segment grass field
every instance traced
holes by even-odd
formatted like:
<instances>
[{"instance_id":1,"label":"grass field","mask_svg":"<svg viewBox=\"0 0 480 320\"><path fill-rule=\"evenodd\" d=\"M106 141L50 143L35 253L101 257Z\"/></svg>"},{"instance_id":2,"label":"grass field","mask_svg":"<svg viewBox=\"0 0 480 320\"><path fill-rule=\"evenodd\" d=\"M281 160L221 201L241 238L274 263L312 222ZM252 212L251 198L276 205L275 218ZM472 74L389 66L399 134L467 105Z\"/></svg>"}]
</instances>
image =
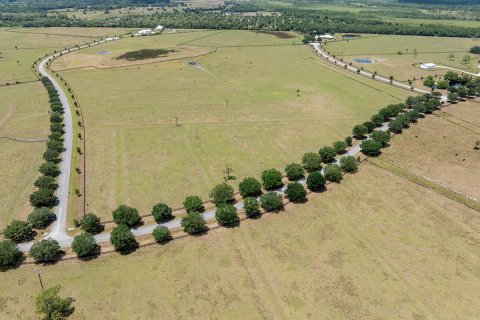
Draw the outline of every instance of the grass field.
<instances>
[{"instance_id":1,"label":"grass field","mask_svg":"<svg viewBox=\"0 0 480 320\"><path fill-rule=\"evenodd\" d=\"M361 79L318 60L306 46L294 45L300 38L282 38L262 33L235 31L204 31L128 39L74 53L92 61L99 51L110 51L114 55L144 48L173 48L177 45L206 48L215 52L195 59L197 66L189 65L185 59L155 63L146 60L144 65L106 69L82 68L60 72L77 93L84 112L87 138L87 202L89 210L108 220L114 208L123 202L136 207L143 213L148 213L155 203L163 201L177 208L188 194L200 194L205 200L212 186L222 181L225 164L232 164L236 178L235 185L245 176L259 176L261 170L272 167L283 168L288 162L299 161L304 152L316 151L324 144L329 144L350 134L353 125L366 120L377 110L386 104L402 101L408 93L367 79ZM53 69L67 69L72 58L67 55L54 64ZM176 116L181 127L175 125Z\"/></svg>"},{"instance_id":2,"label":"grass field","mask_svg":"<svg viewBox=\"0 0 480 320\"><path fill-rule=\"evenodd\" d=\"M467 53L471 47L480 43L476 40L461 38L447 38L412 36L383 35L379 36L368 36L354 40L333 42L326 46L327 51L346 61L350 62L369 71L377 71L379 74L387 76L393 75L397 80L406 81L415 77L417 86L422 84L418 79L422 76L439 74L443 74L449 70L444 69L428 70L421 69L413 64L426 63L433 63L456 68L470 72L475 73L479 72L478 64L479 56ZM374 64L368 64L356 63L353 59L370 57L374 60ZM465 55L471 55L471 63L467 66L460 62ZM454 57L451 61L449 56L452 53ZM415 56L415 50L418 52Z\"/></svg>"},{"instance_id":3,"label":"grass field","mask_svg":"<svg viewBox=\"0 0 480 320\"><path fill-rule=\"evenodd\" d=\"M2 208L0 216L0 230L2 230L13 217L25 217L30 211L28 196L34 189L33 183L38 175L37 170L42 161L42 155L45 148L45 142L30 143L26 142L18 142L4 139L0 139L0 182L0 199L2 199ZM48 97L41 83L37 82L19 85L12 87L0 87L0 136L31 139L46 138L48 134L48 109Z\"/></svg>"}]
</instances>

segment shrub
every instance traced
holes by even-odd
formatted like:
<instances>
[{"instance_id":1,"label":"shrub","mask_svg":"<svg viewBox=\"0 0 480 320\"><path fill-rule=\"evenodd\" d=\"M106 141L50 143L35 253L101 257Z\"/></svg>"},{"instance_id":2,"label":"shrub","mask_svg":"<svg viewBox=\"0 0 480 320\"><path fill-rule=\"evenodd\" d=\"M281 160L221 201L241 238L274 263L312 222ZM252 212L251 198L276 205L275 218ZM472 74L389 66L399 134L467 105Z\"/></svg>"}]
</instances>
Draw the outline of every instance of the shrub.
<instances>
[{"instance_id":1,"label":"shrub","mask_svg":"<svg viewBox=\"0 0 480 320\"><path fill-rule=\"evenodd\" d=\"M39 229L43 229L47 227L49 225L55 220L56 216L49 208L38 208L28 215L27 221L35 228Z\"/></svg>"},{"instance_id":2,"label":"shrub","mask_svg":"<svg viewBox=\"0 0 480 320\"><path fill-rule=\"evenodd\" d=\"M452 103L454 103L458 101L459 97L456 93L449 93L447 96L448 101Z\"/></svg>"},{"instance_id":3,"label":"shrub","mask_svg":"<svg viewBox=\"0 0 480 320\"><path fill-rule=\"evenodd\" d=\"M113 211L113 218L114 222L118 225L125 225L130 228L138 226L140 224L141 220L137 209L124 205L120 205L118 208Z\"/></svg>"},{"instance_id":4,"label":"shrub","mask_svg":"<svg viewBox=\"0 0 480 320\"><path fill-rule=\"evenodd\" d=\"M261 185L259 181L256 179L252 177L247 177L242 180L239 184L239 188L241 196L245 198L246 197L254 197L258 196L262 193L261 189Z\"/></svg>"},{"instance_id":5,"label":"shrub","mask_svg":"<svg viewBox=\"0 0 480 320\"><path fill-rule=\"evenodd\" d=\"M358 162L356 158L352 156L345 156L340 159L340 166L343 171L352 173L357 171L358 167Z\"/></svg>"},{"instance_id":6,"label":"shrub","mask_svg":"<svg viewBox=\"0 0 480 320\"><path fill-rule=\"evenodd\" d=\"M389 132L383 131L374 131L371 135L371 139L381 144L382 148L387 147L390 139L390 135Z\"/></svg>"},{"instance_id":7,"label":"shrub","mask_svg":"<svg viewBox=\"0 0 480 320\"><path fill-rule=\"evenodd\" d=\"M348 146L348 144L344 141L337 141L333 143L333 148L336 153L339 154L343 153Z\"/></svg>"},{"instance_id":8,"label":"shrub","mask_svg":"<svg viewBox=\"0 0 480 320\"><path fill-rule=\"evenodd\" d=\"M296 203L305 201L306 199L307 192L303 186L303 185L297 182L293 182L293 183L288 184L286 190L286 197L291 201Z\"/></svg>"},{"instance_id":9,"label":"shrub","mask_svg":"<svg viewBox=\"0 0 480 320\"><path fill-rule=\"evenodd\" d=\"M43 154L43 159L48 162L56 163L60 162L60 154L58 151L51 149L47 149Z\"/></svg>"},{"instance_id":10,"label":"shrub","mask_svg":"<svg viewBox=\"0 0 480 320\"><path fill-rule=\"evenodd\" d=\"M353 139L351 138L353 137L347 136L344 141L346 142L348 146L352 146Z\"/></svg>"},{"instance_id":11,"label":"shrub","mask_svg":"<svg viewBox=\"0 0 480 320\"><path fill-rule=\"evenodd\" d=\"M17 220L13 220L4 230L3 234L6 239L9 239L17 243L24 242L32 240L35 234L30 223L26 221Z\"/></svg>"},{"instance_id":12,"label":"shrub","mask_svg":"<svg viewBox=\"0 0 480 320\"><path fill-rule=\"evenodd\" d=\"M287 165L285 169L288 179L292 181L298 180L304 177L304 170L301 164L291 163Z\"/></svg>"},{"instance_id":13,"label":"shrub","mask_svg":"<svg viewBox=\"0 0 480 320\"><path fill-rule=\"evenodd\" d=\"M54 190L45 188L41 188L31 194L29 198L31 205L36 208L45 207L51 208L57 204L58 200L58 199L54 194Z\"/></svg>"},{"instance_id":14,"label":"shrub","mask_svg":"<svg viewBox=\"0 0 480 320\"><path fill-rule=\"evenodd\" d=\"M56 140L51 140L47 141L47 149L51 149L56 151L59 153L63 152L63 147L64 149L63 143L62 141Z\"/></svg>"},{"instance_id":15,"label":"shrub","mask_svg":"<svg viewBox=\"0 0 480 320\"><path fill-rule=\"evenodd\" d=\"M200 197L196 196L188 196L183 203L184 206L187 213L199 212L203 212L204 210L204 206Z\"/></svg>"},{"instance_id":16,"label":"shrub","mask_svg":"<svg viewBox=\"0 0 480 320\"><path fill-rule=\"evenodd\" d=\"M104 227L101 223L101 222L100 218L93 213L88 213L81 219L80 224L81 228L86 232L93 234L99 233L99 232L103 231Z\"/></svg>"},{"instance_id":17,"label":"shrub","mask_svg":"<svg viewBox=\"0 0 480 320\"><path fill-rule=\"evenodd\" d=\"M278 188L282 186L283 185L282 181L282 177L281 172L275 169L269 169L264 171L263 171L261 179L264 187L266 190L270 190Z\"/></svg>"},{"instance_id":18,"label":"shrub","mask_svg":"<svg viewBox=\"0 0 480 320\"><path fill-rule=\"evenodd\" d=\"M208 229L206 225L206 222L202 214L201 214L197 212L193 212L188 214L181 219L181 225L184 229L185 232L192 235L193 234L198 234L204 232Z\"/></svg>"},{"instance_id":19,"label":"shrub","mask_svg":"<svg viewBox=\"0 0 480 320\"><path fill-rule=\"evenodd\" d=\"M321 191L325 189L326 180L323 175L319 172L313 172L308 175L308 176L306 180L307 187L312 191Z\"/></svg>"},{"instance_id":20,"label":"shrub","mask_svg":"<svg viewBox=\"0 0 480 320\"><path fill-rule=\"evenodd\" d=\"M168 205L161 203L159 203L152 207L152 214L154 218L157 223L161 223L173 219L174 217L172 213L172 207L171 209Z\"/></svg>"},{"instance_id":21,"label":"shrub","mask_svg":"<svg viewBox=\"0 0 480 320\"><path fill-rule=\"evenodd\" d=\"M43 319L56 320L65 319L74 312L74 308L71 305L75 300L71 298L62 299L59 295L62 286L58 285L41 291L36 298L35 304L36 312L44 315Z\"/></svg>"},{"instance_id":22,"label":"shrub","mask_svg":"<svg viewBox=\"0 0 480 320\"><path fill-rule=\"evenodd\" d=\"M400 133L402 132L404 127L402 121L395 119L390 121L388 126L390 131L394 133Z\"/></svg>"},{"instance_id":23,"label":"shrub","mask_svg":"<svg viewBox=\"0 0 480 320\"><path fill-rule=\"evenodd\" d=\"M325 168L324 175L325 179L332 182L340 182L342 179L342 171L340 167L338 165L334 164L331 164Z\"/></svg>"},{"instance_id":24,"label":"shrub","mask_svg":"<svg viewBox=\"0 0 480 320\"><path fill-rule=\"evenodd\" d=\"M48 238L50 239L44 239L34 243L30 250L30 254L34 259L34 261L38 263L41 262L45 263L46 262L52 262L57 261L60 257L62 253L60 246L57 241L57 240Z\"/></svg>"},{"instance_id":25,"label":"shrub","mask_svg":"<svg viewBox=\"0 0 480 320\"><path fill-rule=\"evenodd\" d=\"M169 229L165 226L158 226L156 227L155 227L152 233L152 234L154 238L157 243L165 243L173 239L173 238Z\"/></svg>"},{"instance_id":26,"label":"shrub","mask_svg":"<svg viewBox=\"0 0 480 320\"><path fill-rule=\"evenodd\" d=\"M353 128L352 132L353 136L358 139L362 139L367 133L368 132L368 128L366 126L362 125L357 125Z\"/></svg>"},{"instance_id":27,"label":"shrub","mask_svg":"<svg viewBox=\"0 0 480 320\"><path fill-rule=\"evenodd\" d=\"M239 223L239 218L238 216L236 207L230 204L225 204L217 208L215 215L215 217L220 226L231 226L235 225Z\"/></svg>"},{"instance_id":28,"label":"shrub","mask_svg":"<svg viewBox=\"0 0 480 320\"><path fill-rule=\"evenodd\" d=\"M234 200L234 191L232 187L225 182L222 183L217 185L212 189L210 193L210 197L212 198L212 202L216 204L217 206L228 203L232 203Z\"/></svg>"},{"instance_id":29,"label":"shrub","mask_svg":"<svg viewBox=\"0 0 480 320\"><path fill-rule=\"evenodd\" d=\"M336 153L334 149L328 146L324 146L326 147L322 147L319 151L319 155L320 154L324 163L329 163L333 161L336 155Z\"/></svg>"},{"instance_id":30,"label":"shrub","mask_svg":"<svg viewBox=\"0 0 480 320\"><path fill-rule=\"evenodd\" d=\"M243 207L245 212L245 215L250 218L259 216L261 212L260 211L260 205L257 199L252 197L249 197L244 199L244 203Z\"/></svg>"},{"instance_id":31,"label":"shrub","mask_svg":"<svg viewBox=\"0 0 480 320\"><path fill-rule=\"evenodd\" d=\"M43 174L47 176L56 177L60 174L60 171L55 163L51 162L45 162L39 167L39 171Z\"/></svg>"},{"instance_id":32,"label":"shrub","mask_svg":"<svg viewBox=\"0 0 480 320\"><path fill-rule=\"evenodd\" d=\"M302 158L302 162L303 166L307 172L310 172L320 170L321 168L322 157L319 154L315 153L305 153Z\"/></svg>"},{"instance_id":33,"label":"shrub","mask_svg":"<svg viewBox=\"0 0 480 320\"><path fill-rule=\"evenodd\" d=\"M273 211L277 212L283 209L283 203L282 196L276 193L276 192L271 191L262 195L260 198L260 203L262 208L269 212Z\"/></svg>"},{"instance_id":34,"label":"shrub","mask_svg":"<svg viewBox=\"0 0 480 320\"><path fill-rule=\"evenodd\" d=\"M22 260L24 256L22 252L21 252L16 244L11 240L4 240L0 242L0 270L4 268L18 265Z\"/></svg>"},{"instance_id":35,"label":"shrub","mask_svg":"<svg viewBox=\"0 0 480 320\"><path fill-rule=\"evenodd\" d=\"M380 151L382 147L381 143L378 142L370 139L363 141L361 145L361 150L365 155L370 156L376 156L380 154Z\"/></svg>"},{"instance_id":36,"label":"shrub","mask_svg":"<svg viewBox=\"0 0 480 320\"><path fill-rule=\"evenodd\" d=\"M116 251L122 252L125 251L129 251L137 248L138 244L133 234L127 225L121 224L113 229L110 235L110 241L114 247Z\"/></svg>"},{"instance_id":37,"label":"shrub","mask_svg":"<svg viewBox=\"0 0 480 320\"><path fill-rule=\"evenodd\" d=\"M76 253L78 257L84 257L91 256L95 255L99 253L99 247L97 244L95 239L92 234L88 233L83 233L83 234L75 236L72 243L72 250Z\"/></svg>"}]
</instances>

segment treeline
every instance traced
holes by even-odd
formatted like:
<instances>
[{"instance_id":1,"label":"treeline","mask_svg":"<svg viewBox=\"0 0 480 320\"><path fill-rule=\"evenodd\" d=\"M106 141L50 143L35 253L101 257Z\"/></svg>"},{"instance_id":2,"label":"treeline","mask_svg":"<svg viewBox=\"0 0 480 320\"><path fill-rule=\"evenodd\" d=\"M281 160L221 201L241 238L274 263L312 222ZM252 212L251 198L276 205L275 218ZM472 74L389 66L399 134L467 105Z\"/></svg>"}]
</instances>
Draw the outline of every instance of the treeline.
<instances>
[{"instance_id":1,"label":"treeline","mask_svg":"<svg viewBox=\"0 0 480 320\"><path fill-rule=\"evenodd\" d=\"M398 2L403 3L409 3L420 4L439 5L437 4L444 5L450 5L454 6L465 5L477 5L479 4L478 0L398 0Z\"/></svg>"}]
</instances>

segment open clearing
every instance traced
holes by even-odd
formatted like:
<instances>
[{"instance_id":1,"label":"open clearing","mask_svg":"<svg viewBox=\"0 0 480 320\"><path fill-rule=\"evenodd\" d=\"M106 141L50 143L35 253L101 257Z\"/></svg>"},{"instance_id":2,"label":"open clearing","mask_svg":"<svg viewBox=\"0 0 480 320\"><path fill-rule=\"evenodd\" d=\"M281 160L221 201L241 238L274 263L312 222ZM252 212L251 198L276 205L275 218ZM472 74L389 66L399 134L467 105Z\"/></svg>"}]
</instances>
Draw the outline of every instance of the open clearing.
<instances>
[{"instance_id":1,"label":"open clearing","mask_svg":"<svg viewBox=\"0 0 480 320\"><path fill-rule=\"evenodd\" d=\"M438 75L446 73L447 69L424 70L412 64L427 63L433 63L456 68L470 72L477 73L480 71L477 67L480 56L468 53L469 49L475 45L479 45L479 42L475 40L462 38L448 38L413 36L383 35L367 36L355 40L332 42L326 46L326 50L340 58L344 58L345 61L352 61L356 66L361 67L368 71L376 71L381 75L388 76L392 75L398 80L402 81L417 79L417 85L422 82L418 80L421 76ZM352 60L359 58L372 58L375 62L371 64L356 63ZM471 59L471 63L467 65L461 63L462 58L466 55L470 55ZM452 60L448 57L451 53L455 56Z\"/></svg>"},{"instance_id":2,"label":"open clearing","mask_svg":"<svg viewBox=\"0 0 480 320\"><path fill-rule=\"evenodd\" d=\"M178 45L205 48L215 52L194 59L202 68L189 65L190 58L150 64L147 58L142 65L98 70L88 67L60 72L76 91L84 112L87 142L87 209L109 220L113 209L122 203L137 207L142 214L148 213L155 203L163 201L177 208L186 196L196 193L206 199L210 188L222 181L225 165L230 163L238 180L232 182L236 185L245 176L259 176L263 169L274 167L281 169L289 162L299 161L304 152L317 151L321 146L350 135L352 126L368 119L375 112L386 104L403 101L408 92L366 79L359 79L321 61L305 46L291 44L299 42L299 38L283 39L271 35L245 31L204 31L128 39L73 53L59 59L54 65L53 69L67 69L74 55L87 55L92 59L99 57L104 60L109 55L97 55L97 51L108 51L115 55L144 48L174 48ZM181 126L176 128L175 117Z\"/></svg>"}]
</instances>

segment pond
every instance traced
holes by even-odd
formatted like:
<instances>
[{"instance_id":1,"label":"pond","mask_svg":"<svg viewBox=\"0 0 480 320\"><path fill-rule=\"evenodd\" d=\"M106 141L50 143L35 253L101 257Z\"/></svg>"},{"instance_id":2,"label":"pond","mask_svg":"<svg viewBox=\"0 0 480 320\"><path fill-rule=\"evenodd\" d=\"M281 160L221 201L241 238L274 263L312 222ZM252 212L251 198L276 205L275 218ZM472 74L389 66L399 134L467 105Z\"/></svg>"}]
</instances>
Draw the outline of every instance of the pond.
<instances>
[{"instance_id":1,"label":"pond","mask_svg":"<svg viewBox=\"0 0 480 320\"><path fill-rule=\"evenodd\" d=\"M361 63L372 64L374 62L373 59L367 58L358 58L353 60L356 62Z\"/></svg>"},{"instance_id":2,"label":"pond","mask_svg":"<svg viewBox=\"0 0 480 320\"><path fill-rule=\"evenodd\" d=\"M354 34L346 34L342 35L342 38L347 39L349 39L361 37L360 35Z\"/></svg>"}]
</instances>

